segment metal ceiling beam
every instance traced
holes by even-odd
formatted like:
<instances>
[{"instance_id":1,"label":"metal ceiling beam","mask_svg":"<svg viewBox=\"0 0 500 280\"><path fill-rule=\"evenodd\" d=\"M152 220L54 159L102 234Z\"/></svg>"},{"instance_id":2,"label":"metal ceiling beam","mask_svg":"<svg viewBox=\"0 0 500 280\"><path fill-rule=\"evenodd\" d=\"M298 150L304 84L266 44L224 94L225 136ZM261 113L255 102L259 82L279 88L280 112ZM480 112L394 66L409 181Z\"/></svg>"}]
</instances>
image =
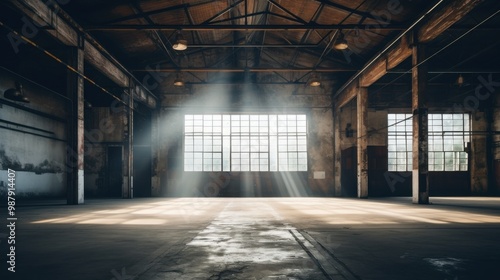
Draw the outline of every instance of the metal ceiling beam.
<instances>
[{"instance_id":1,"label":"metal ceiling beam","mask_svg":"<svg viewBox=\"0 0 500 280\"><path fill-rule=\"evenodd\" d=\"M205 82L185 82L186 85L238 85L245 85L250 83L244 81L240 82L222 81L209 81ZM264 81L260 82L260 81L256 83L253 84L266 85L304 85L308 83L306 82L291 81L287 82L274 82Z\"/></svg>"},{"instance_id":2,"label":"metal ceiling beam","mask_svg":"<svg viewBox=\"0 0 500 280\"><path fill-rule=\"evenodd\" d=\"M234 8L238 6L240 4L244 2L244 0L241 0L229 6L213 16L203 22L202 24L207 24L211 23L211 21L226 13L230 11Z\"/></svg>"},{"instance_id":3,"label":"metal ceiling beam","mask_svg":"<svg viewBox=\"0 0 500 280\"><path fill-rule=\"evenodd\" d=\"M171 45L171 44L164 34L156 30L153 30L151 35L155 35L150 37L150 38L155 45L161 50L167 54L167 55L172 61L176 66L178 64L177 63L173 54L170 49ZM137 1L135 1L132 8L134 12L138 15L142 15L144 17L140 18L145 21L149 24L155 24L151 18L149 16L145 15L140 5Z\"/></svg>"},{"instance_id":4,"label":"metal ceiling beam","mask_svg":"<svg viewBox=\"0 0 500 280\"><path fill-rule=\"evenodd\" d=\"M304 24L276 25L237 25L233 24L215 25L183 25L147 24L134 24L112 25L101 25L89 26L84 29L87 31L127 31L140 30L145 31L149 30L158 31L174 30L191 31L216 30L235 31L269 31L276 30L274 31L293 30L305 30L314 29L321 30L344 29L342 30L357 29L374 28L373 24L333 24L329 25L310 23ZM405 30L408 26L399 24L390 24L385 26L377 26L378 29L383 30Z\"/></svg>"},{"instance_id":5,"label":"metal ceiling beam","mask_svg":"<svg viewBox=\"0 0 500 280\"><path fill-rule=\"evenodd\" d=\"M482 1L478 0L461 0L451 1L439 0L416 20L404 31L395 38L372 58L336 92L331 96L337 100L336 107L339 108L346 104L356 96L354 92L363 76L370 76L370 83L365 83L364 87L373 83L384 74L389 68L393 68L411 55L408 49L412 50L407 42L405 42L405 35L414 29L417 34L418 41L433 39L442 34L446 30L439 28L430 28L444 23L448 28L458 21L468 12L477 6ZM392 67L387 67L388 58L391 59L391 56L396 57L396 63L392 63ZM426 18L423 27L415 28ZM443 2L446 2L446 6L438 8ZM476 25L476 27L485 22L484 21ZM464 35L451 42L453 43ZM384 62L386 67L380 67L380 65L384 66ZM475 27L470 29L474 31ZM436 51L433 56L437 55ZM393 54L387 54L388 52Z\"/></svg>"},{"instance_id":6,"label":"metal ceiling beam","mask_svg":"<svg viewBox=\"0 0 500 280\"><path fill-rule=\"evenodd\" d=\"M189 48L315 48L320 47L320 45L314 44L299 44L295 45L285 44L234 44L191 44L190 43Z\"/></svg>"},{"instance_id":7,"label":"metal ceiling beam","mask_svg":"<svg viewBox=\"0 0 500 280\"><path fill-rule=\"evenodd\" d=\"M19 1L9 0L11 4L37 26L44 26L49 27L45 30L55 39L66 46L79 46L80 36L83 41L85 60L95 67L101 73L112 81L121 88L129 88L136 85L135 89L141 97L143 94L147 96L147 101L139 100L151 108L156 106L157 97L153 94L144 86L121 64L111 55L90 35L82 31L83 29L67 14L60 8L56 14L47 4L40 0L26 0L22 2ZM97 85L102 90L115 98L115 96L105 89ZM51 54L45 51L45 53L60 62L59 58L55 57ZM0 21L0 26L4 25Z\"/></svg>"},{"instance_id":8,"label":"metal ceiling beam","mask_svg":"<svg viewBox=\"0 0 500 280\"><path fill-rule=\"evenodd\" d=\"M190 24L194 24L194 20L189 10L190 9L185 8L184 11L190 23ZM195 41L194 38L195 37L200 44L202 41L200 34L197 30L196 32L191 33L194 34L193 37L193 41ZM207 59L204 50L202 50L203 59L204 63L204 66L207 67Z\"/></svg>"},{"instance_id":9,"label":"metal ceiling beam","mask_svg":"<svg viewBox=\"0 0 500 280\"><path fill-rule=\"evenodd\" d=\"M248 17L255 17L259 15L265 14L265 12L261 11L263 12L258 12L250 14L238 16L235 16L231 18L223 19L215 21L211 21L210 24L216 24L220 23L233 21L239 19L243 19L247 20Z\"/></svg>"},{"instance_id":10,"label":"metal ceiling beam","mask_svg":"<svg viewBox=\"0 0 500 280\"><path fill-rule=\"evenodd\" d=\"M160 68L158 69L140 69L132 70L132 72L230 72L234 73L243 72L273 72L277 71L294 72L309 72L313 71L318 72L354 72L358 69L346 68L330 68L326 69L302 68L244 68L180 68Z\"/></svg>"},{"instance_id":11,"label":"metal ceiling beam","mask_svg":"<svg viewBox=\"0 0 500 280\"><path fill-rule=\"evenodd\" d=\"M106 24L112 24L129 20L135 19L142 18L145 16L149 16L163 13L168 12L194 7L202 5L210 4L213 0L209 0L207 1L198 3L190 4L186 4L176 5L156 10L144 12L143 14L139 15L135 14L119 18L106 22ZM133 0L129 2L132 2L136 0ZM127 3L122 3L125 4Z\"/></svg>"},{"instance_id":12,"label":"metal ceiling beam","mask_svg":"<svg viewBox=\"0 0 500 280\"><path fill-rule=\"evenodd\" d=\"M258 49L254 49L255 55L255 64L254 62L255 67L260 67L260 64L262 56L263 51L263 47L259 47ZM270 6L271 6L269 2L266 2L264 11L265 13L261 18L264 24L268 25L268 20L269 16L268 12L270 11ZM266 35L266 31L262 31L261 33L260 43L262 46L265 42ZM255 10L257 10L258 5L255 5Z\"/></svg>"},{"instance_id":13,"label":"metal ceiling beam","mask_svg":"<svg viewBox=\"0 0 500 280\"><path fill-rule=\"evenodd\" d=\"M307 22L298 16L288 10L284 7L277 3L273 0L266 0L275 6L279 9L288 14L297 20L305 24Z\"/></svg>"},{"instance_id":14,"label":"metal ceiling beam","mask_svg":"<svg viewBox=\"0 0 500 280\"><path fill-rule=\"evenodd\" d=\"M331 7L345 11L346 11L352 14L358 15L358 16L372 19L378 22L380 21L380 18L378 18L378 19L371 14L367 12L359 11L358 9L354 9L341 5L337 3L332 2L328 0L314 0L316 1Z\"/></svg>"},{"instance_id":15,"label":"metal ceiling beam","mask_svg":"<svg viewBox=\"0 0 500 280\"><path fill-rule=\"evenodd\" d=\"M431 70L426 73L431 74L499 74L500 72L500 71L496 70L490 70L492 71L484 70L471 70L463 69L465 70L460 70L456 69L458 70ZM411 69L409 70L393 70L387 71L387 74L411 74Z\"/></svg>"},{"instance_id":16,"label":"metal ceiling beam","mask_svg":"<svg viewBox=\"0 0 500 280\"><path fill-rule=\"evenodd\" d=\"M291 21L292 22L297 22L298 24L302 24L303 22L297 20L297 19L289 17L285 15L283 15L273 12L269 10L267 12L268 14L273 16L276 17Z\"/></svg>"},{"instance_id":17,"label":"metal ceiling beam","mask_svg":"<svg viewBox=\"0 0 500 280\"><path fill-rule=\"evenodd\" d=\"M321 14L322 11L324 7L324 4L320 4L318 8L316 10L310 22L316 22ZM308 40L310 35L312 31L312 29L310 29L305 32L304 33L300 41L301 44L304 44ZM289 63L289 65L293 65L295 62L300 53L299 50L296 50L292 58Z\"/></svg>"}]
</instances>

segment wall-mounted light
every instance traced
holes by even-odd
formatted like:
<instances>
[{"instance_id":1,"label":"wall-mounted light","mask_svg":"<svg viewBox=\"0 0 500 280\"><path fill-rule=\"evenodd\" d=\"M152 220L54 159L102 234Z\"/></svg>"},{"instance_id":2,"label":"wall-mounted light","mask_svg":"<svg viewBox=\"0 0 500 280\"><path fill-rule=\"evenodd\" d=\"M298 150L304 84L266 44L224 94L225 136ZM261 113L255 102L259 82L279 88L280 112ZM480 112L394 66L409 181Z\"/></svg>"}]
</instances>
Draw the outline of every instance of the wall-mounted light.
<instances>
[{"instance_id":1,"label":"wall-mounted light","mask_svg":"<svg viewBox=\"0 0 500 280\"><path fill-rule=\"evenodd\" d=\"M340 50L344 50L348 48L348 44L344 37L344 34L340 30L338 38L335 40L334 45L333 45L335 49Z\"/></svg>"},{"instance_id":2,"label":"wall-mounted light","mask_svg":"<svg viewBox=\"0 0 500 280\"><path fill-rule=\"evenodd\" d=\"M176 41L172 46L174 50L182 51L187 49L188 46L187 41L187 39L186 41L181 33L181 31L178 31L176 39Z\"/></svg>"},{"instance_id":3,"label":"wall-mounted light","mask_svg":"<svg viewBox=\"0 0 500 280\"><path fill-rule=\"evenodd\" d=\"M4 92L4 96L7 100L8 99L15 101L27 103L30 103L30 101L25 95L24 97L24 92L21 84L17 82L16 82L15 86L17 87L9 89Z\"/></svg>"},{"instance_id":4,"label":"wall-mounted light","mask_svg":"<svg viewBox=\"0 0 500 280\"><path fill-rule=\"evenodd\" d=\"M310 78L308 82L308 85L312 87L317 87L321 85L321 81L320 80L315 72L314 71Z\"/></svg>"}]
</instances>

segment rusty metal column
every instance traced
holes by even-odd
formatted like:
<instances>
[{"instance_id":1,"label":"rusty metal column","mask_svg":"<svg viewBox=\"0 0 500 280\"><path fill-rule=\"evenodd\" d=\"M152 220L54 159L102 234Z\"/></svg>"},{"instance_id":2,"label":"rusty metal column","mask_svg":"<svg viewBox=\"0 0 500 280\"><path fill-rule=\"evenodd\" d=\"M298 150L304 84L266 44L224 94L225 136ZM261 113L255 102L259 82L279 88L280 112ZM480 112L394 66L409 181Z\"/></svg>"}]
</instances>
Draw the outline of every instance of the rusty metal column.
<instances>
[{"instance_id":1,"label":"rusty metal column","mask_svg":"<svg viewBox=\"0 0 500 280\"><path fill-rule=\"evenodd\" d=\"M412 199L413 203L424 204L429 204L428 162L428 110L426 106L426 96L427 74L426 64L422 63L425 59L425 46L422 44L414 44L412 50L412 100L413 122L413 147L412 152L413 156L412 177Z\"/></svg>"},{"instance_id":2,"label":"rusty metal column","mask_svg":"<svg viewBox=\"0 0 500 280\"><path fill-rule=\"evenodd\" d=\"M133 86L126 90L124 94L122 100L126 102L123 118L123 173L122 198L133 198L133 108L134 104L133 95Z\"/></svg>"},{"instance_id":3,"label":"rusty metal column","mask_svg":"<svg viewBox=\"0 0 500 280\"><path fill-rule=\"evenodd\" d=\"M367 125L368 96L368 92L367 88L362 87L358 87L357 92L357 163L357 194L359 198L364 198L368 197L368 159L367 148L368 144Z\"/></svg>"},{"instance_id":4,"label":"rusty metal column","mask_svg":"<svg viewBox=\"0 0 500 280\"><path fill-rule=\"evenodd\" d=\"M69 118L67 128L68 141L66 162L67 180L67 203L73 205L84 203L84 81L82 76L72 71L68 70L67 79L67 93L71 102ZM79 73L84 74L84 61L83 38L80 38L80 43L78 47L72 47L68 48L69 51L68 64Z\"/></svg>"}]
</instances>

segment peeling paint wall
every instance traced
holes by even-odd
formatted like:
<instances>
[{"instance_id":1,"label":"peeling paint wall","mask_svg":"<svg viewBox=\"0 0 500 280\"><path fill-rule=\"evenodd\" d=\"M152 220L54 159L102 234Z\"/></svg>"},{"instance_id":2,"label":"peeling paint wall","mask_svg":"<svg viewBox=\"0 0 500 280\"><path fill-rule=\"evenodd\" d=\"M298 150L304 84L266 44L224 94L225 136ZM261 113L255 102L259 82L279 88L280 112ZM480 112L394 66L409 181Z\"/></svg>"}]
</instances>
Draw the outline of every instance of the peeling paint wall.
<instances>
[{"instance_id":1,"label":"peeling paint wall","mask_svg":"<svg viewBox=\"0 0 500 280\"><path fill-rule=\"evenodd\" d=\"M0 192L4 192L7 185L7 169L16 169L16 197L25 198L48 197L65 197L66 191L66 184L65 163L67 150L65 125L66 115L65 109L66 101L55 93L45 89L19 76L4 69L0 68L0 129L1 133L0 142ZM30 99L30 103L20 103L5 99L3 95L4 91L14 87L15 82L21 82L25 95Z\"/></svg>"}]
</instances>

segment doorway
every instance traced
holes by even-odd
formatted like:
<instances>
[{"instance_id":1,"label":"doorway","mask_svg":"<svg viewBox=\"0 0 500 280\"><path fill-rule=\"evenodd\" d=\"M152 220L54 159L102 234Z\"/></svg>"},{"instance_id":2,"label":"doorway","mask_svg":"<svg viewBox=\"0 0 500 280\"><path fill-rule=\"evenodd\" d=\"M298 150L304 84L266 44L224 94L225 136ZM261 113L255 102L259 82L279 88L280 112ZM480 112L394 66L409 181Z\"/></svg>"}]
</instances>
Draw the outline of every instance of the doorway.
<instances>
[{"instance_id":1,"label":"doorway","mask_svg":"<svg viewBox=\"0 0 500 280\"><path fill-rule=\"evenodd\" d=\"M134 197L151 197L151 146L134 146L134 151L133 164L134 168L133 175Z\"/></svg>"},{"instance_id":2,"label":"doorway","mask_svg":"<svg viewBox=\"0 0 500 280\"><path fill-rule=\"evenodd\" d=\"M109 197L121 197L122 191L122 146L109 146L108 149L108 186L106 195Z\"/></svg>"}]
</instances>

